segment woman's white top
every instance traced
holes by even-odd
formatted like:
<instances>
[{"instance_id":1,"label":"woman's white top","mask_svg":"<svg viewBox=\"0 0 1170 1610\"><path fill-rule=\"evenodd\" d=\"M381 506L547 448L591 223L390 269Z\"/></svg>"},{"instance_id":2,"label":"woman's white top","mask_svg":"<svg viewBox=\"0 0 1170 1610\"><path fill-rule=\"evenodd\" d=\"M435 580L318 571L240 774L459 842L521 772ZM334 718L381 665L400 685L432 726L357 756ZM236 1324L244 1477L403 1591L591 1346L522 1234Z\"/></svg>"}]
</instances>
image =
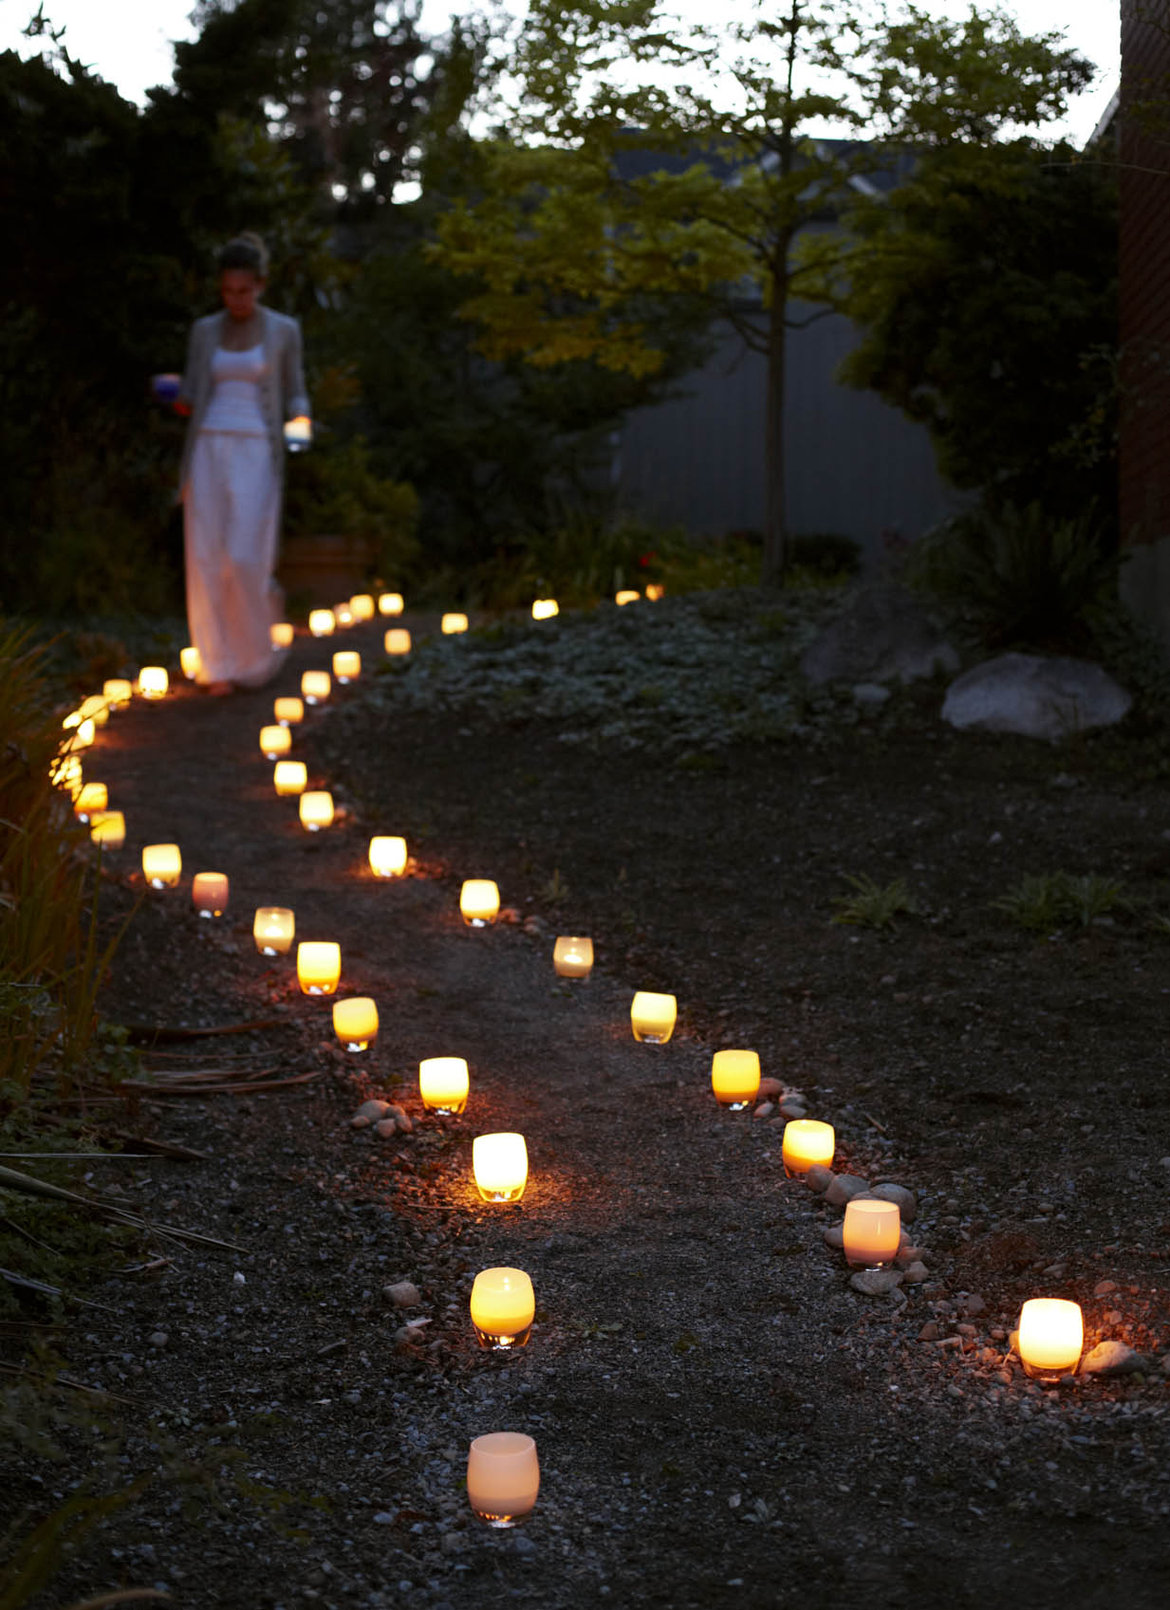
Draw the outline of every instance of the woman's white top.
<instances>
[{"instance_id":1,"label":"woman's white top","mask_svg":"<svg viewBox=\"0 0 1170 1610\"><path fill-rule=\"evenodd\" d=\"M266 372L264 347L262 342L245 351L232 351L219 346L215 349L211 363L213 389L208 407L200 426L201 430L252 436L266 436L268 432L262 405L260 388Z\"/></svg>"}]
</instances>

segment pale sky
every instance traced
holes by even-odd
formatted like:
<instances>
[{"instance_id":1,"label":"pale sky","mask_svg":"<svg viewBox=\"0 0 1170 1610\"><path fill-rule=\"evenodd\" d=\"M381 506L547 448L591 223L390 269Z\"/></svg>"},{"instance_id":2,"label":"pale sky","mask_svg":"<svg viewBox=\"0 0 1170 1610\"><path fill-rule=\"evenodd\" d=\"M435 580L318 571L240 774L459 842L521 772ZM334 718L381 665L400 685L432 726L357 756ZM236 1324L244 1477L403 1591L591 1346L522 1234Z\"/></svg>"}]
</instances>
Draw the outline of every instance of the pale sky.
<instances>
[{"instance_id":1,"label":"pale sky","mask_svg":"<svg viewBox=\"0 0 1170 1610\"><path fill-rule=\"evenodd\" d=\"M147 88L170 81L172 69L171 41L190 37L191 0L45 0L45 14L58 27L66 27L65 42L71 53L117 87L125 97L142 104ZM1002 0L1003 6L1027 32L1065 31L1068 43L1095 63L1100 71L1094 84L1078 99L1066 124L1049 132L1063 134L1080 143L1089 138L1119 83L1119 0ZM37 8L36 0L0 0L0 50L13 49L28 55L34 48L20 32ZM442 31L451 13L460 11L457 0L424 0L423 30ZM960 15L968 9L966 0L917 0L923 10L936 14ZM698 20L711 21L711 0L675 0L675 9ZM508 10L521 13L523 0L504 0Z\"/></svg>"}]
</instances>

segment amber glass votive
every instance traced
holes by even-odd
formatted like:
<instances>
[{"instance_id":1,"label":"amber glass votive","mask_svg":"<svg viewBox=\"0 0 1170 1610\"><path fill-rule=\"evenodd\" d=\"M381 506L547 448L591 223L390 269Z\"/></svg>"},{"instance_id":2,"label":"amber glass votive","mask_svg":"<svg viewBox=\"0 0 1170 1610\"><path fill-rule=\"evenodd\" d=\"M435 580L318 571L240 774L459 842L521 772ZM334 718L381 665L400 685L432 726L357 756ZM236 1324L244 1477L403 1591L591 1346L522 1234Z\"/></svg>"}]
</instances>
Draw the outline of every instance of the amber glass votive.
<instances>
[{"instance_id":1,"label":"amber glass votive","mask_svg":"<svg viewBox=\"0 0 1170 1610\"><path fill-rule=\"evenodd\" d=\"M480 1271L475 1278L470 1300L471 1320L481 1347L499 1351L525 1346L529 1339L535 1315L535 1299L531 1278L524 1270L508 1267L495 1267Z\"/></svg>"}]
</instances>

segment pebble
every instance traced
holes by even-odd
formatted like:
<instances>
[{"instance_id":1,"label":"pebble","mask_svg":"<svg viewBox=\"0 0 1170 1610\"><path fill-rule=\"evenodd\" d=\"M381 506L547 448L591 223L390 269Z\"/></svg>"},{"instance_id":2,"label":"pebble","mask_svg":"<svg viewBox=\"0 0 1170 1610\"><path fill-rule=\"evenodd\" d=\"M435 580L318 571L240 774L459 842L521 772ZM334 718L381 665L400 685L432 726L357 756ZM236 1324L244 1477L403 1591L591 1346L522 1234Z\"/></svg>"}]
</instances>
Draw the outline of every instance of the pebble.
<instances>
[{"instance_id":1,"label":"pebble","mask_svg":"<svg viewBox=\"0 0 1170 1610\"><path fill-rule=\"evenodd\" d=\"M462 1552L466 1546L466 1539L462 1533L454 1531L448 1531L443 1536L441 1542L441 1552L446 1555Z\"/></svg>"},{"instance_id":2,"label":"pebble","mask_svg":"<svg viewBox=\"0 0 1170 1610\"><path fill-rule=\"evenodd\" d=\"M968 1294L959 1299L963 1312L971 1318L985 1312L987 1307L986 1301L980 1295Z\"/></svg>"},{"instance_id":3,"label":"pebble","mask_svg":"<svg viewBox=\"0 0 1170 1610\"><path fill-rule=\"evenodd\" d=\"M850 1284L853 1289L867 1296L889 1295L896 1290L904 1278L901 1272L894 1270L862 1270L851 1276Z\"/></svg>"},{"instance_id":4,"label":"pebble","mask_svg":"<svg viewBox=\"0 0 1170 1610\"><path fill-rule=\"evenodd\" d=\"M233 1275L233 1282L235 1285L242 1286L246 1285L246 1277L242 1272L236 1271Z\"/></svg>"},{"instance_id":5,"label":"pebble","mask_svg":"<svg viewBox=\"0 0 1170 1610\"><path fill-rule=\"evenodd\" d=\"M771 1117L775 1110L775 1104L769 1101L763 1102L754 1109L753 1116L756 1119L765 1119Z\"/></svg>"},{"instance_id":6,"label":"pebble","mask_svg":"<svg viewBox=\"0 0 1170 1610\"><path fill-rule=\"evenodd\" d=\"M384 1293L396 1307L406 1308L420 1305L422 1301L421 1294L416 1285L410 1281L401 1281L384 1288Z\"/></svg>"},{"instance_id":7,"label":"pebble","mask_svg":"<svg viewBox=\"0 0 1170 1610\"><path fill-rule=\"evenodd\" d=\"M783 1094L784 1087L780 1081L771 1077L763 1077L760 1081L758 1095L765 1100L779 1097Z\"/></svg>"},{"instance_id":8,"label":"pebble","mask_svg":"<svg viewBox=\"0 0 1170 1610\"><path fill-rule=\"evenodd\" d=\"M149 1342L152 1347L161 1349L167 1346L169 1339L168 1333L160 1330L151 1334L149 1338Z\"/></svg>"},{"instance_id":9,"label":"pebble","mask_svg":"<svg viewBox=\"0 0 1170 1610\"><path fill-rule=\"evenodd\" d=\"M370 1126L373 1121L370 1117L358 1115L355 1115L350 1122L352 1128L360 1130Z\"/></svg>"},{"instance_id":10,"label":"pebble","mask_svg":"<svg viewBox=\"0 0 1170 1610\"><path fill-rule=\"evenodd\" d=\"M1160 1367L1163 1374L1170 1375L1170 1354L1166 1354L1160 1361Z\"/></svg>"},{"instance_id":11,"label":"pebble","mask_svg":"<svg viewBox=\"0 0 1170 1610\"><path fill-rule=\"evenodd\" d=\"M917 1339L924 1342L937 1342L941 1336L940 1329L936 1321L929 1321L922 1326Z\"/></svg>"},{"instance_id":12,"label":"pebble","mask_svg":"<svg viewBox=\"0 0 1170 1610\"><path fill-rule=\"evenodd\" d=\"M425 1339L425 1327L430 1324L430 1319L419 1319L411 1322L395 1330L394 1335L395 1342L401 1344L413 1344L421 1342Z\"/></svg>"},{"instance_id":13,"label":"pebble","mask_svg":"<svg viewBox=\"0 0 1170 1610\"><path fill-rule=\"evenodd\" d=\"M852 1199L868 1190L867 1182L862 1177L848 1174L842 1174L836 1176L824 1193L826 1202L835 1206L843 1206Z\"/></svg>"},{"instance_id":14,"label":"pebble","mask_svg":"<svg viewBox=\"0 0 1170 1610\"><path fill-rule=\"evenodd\" d=\"M871 1195L881 1200L897 1204L903 1222L910 1223L914 1221L917 1211L917 1198L915 1193L907 1187L891 1182L880 1182L872 1188Z\"/></svg>"},{"instance_id":15,"label":"pebble","mask_svg":"<svg viewBox=\"0 0 1170 1610\"><path fill-rule=\"evenodd\" d=\"M903 1276L906 1283L915 1285L920 1284L928 1280L929 1274L925 1264L920 1261L914 1261L903 1272Z\"/></svg>"},{"instance_id":16,"label":"pebble","mask_svg":"<svg viewBox=\"0 0 1170 1610\"><path fill-rule=\"evenodd\" d=\"M825 1227L822 1231L822 1237L825 1244L834 1249L843 1249L843 1225L838 1225Z\"/></svg>"},{"instance_id":17,"label":"pebble","mask_svg":"<svg viewBox=\"0 0 1170 1610\"><path fill-rule=\"evenodd\" d=\"M354 1115L354 1120L363 1119L370 1121L381 1118L390 1110L389 1104L383 1100L373 1099L366 1101L359 1107Z\"/></svg>"},{"instance_id":18,"label":"pebble","mask_svg":"<svg viewBox=\"0 0 1170 1610\"><path fill-rule=\"evenodd\" d=\"M807 1115L807 1108L795 1101L786 1101L780 1104L779 1112L785 1119L792 1120L804 1119Z\"/></svg>"},{"instance_id":19,"label":"pebble","mask_svg":"<svg viewBox=\"0 0 1170 1610\"><path fill-rule=\"evenodd\" d=\"M1118 1375L1136 1372L1147 1367L1147 1361L1125 1343L1109 1340L1098 1343L1081 1361L1081 1372L1087 1374Z\"/></svg>"},{"instance_id":20,"label":"pebble","mask_svg":"<svg viewBox=\"0 0 1170 1610\"><path fill-rule=\"evenodd\" d=\"M924 1250L903 1241L900 1245L895 1258L896 1267L905 1269L919 1262L924 1262Z\"/></svg>"},{"instance_id":21,"label":"pebble","mask_svg":"<svg viewBox=\"0 0 1170 1610\"><path fill-rule=\"evenodd\" d=\"M823 1165L815 1164L805 1173L805 1181L808 1187L814 1192L820 1194L826 1191L836 1178L831 1169Z\"/></svg>"},{"instance_id":22,"label":"pebble","mask_svg":"<svg viewBox=\"0 0 1170 1610\"><path fill-rule=\"evenodd\" d=\"M1111 1280L1106 1279L1098 1282L1094 1289L1094 1296L1103 1296L1114 1292L1118 1290L1117 1283Z\"/></svg>"},{"instance_id":23,"label":"pebble","mask_svg":"<svg viewBox=\"0 0 1170 1610\"><path fill-rule=\"evenodd\" d=\"M525 918L522 927L525 933L531 935L543 935L549 931L549 926L546 920L535 913Z\"/></svg>"},{"instance_id":24,"label":"pebble","mask_svg":"<svg viewBox=\"0 0 1170 1610\"><path fill-rule=\"evenodd\" d=\"M374 1124L375 1133L381 1138L386 1139L394 1137L398 1131L398 1122L393 1118L387 1117Z\"/></svg>"},{"instance_id":25,"label":"pebble","mask_svg":"<svg viewBox=\"0 0 1170 1610\"><path fill-rule=\"evenodd\" d=\"M396 1117L395 1121L398 1132L404 1134L408 1134L412 1133L414 1125L409 1116L403 1114Z\"/></svg>"}]
</instances>

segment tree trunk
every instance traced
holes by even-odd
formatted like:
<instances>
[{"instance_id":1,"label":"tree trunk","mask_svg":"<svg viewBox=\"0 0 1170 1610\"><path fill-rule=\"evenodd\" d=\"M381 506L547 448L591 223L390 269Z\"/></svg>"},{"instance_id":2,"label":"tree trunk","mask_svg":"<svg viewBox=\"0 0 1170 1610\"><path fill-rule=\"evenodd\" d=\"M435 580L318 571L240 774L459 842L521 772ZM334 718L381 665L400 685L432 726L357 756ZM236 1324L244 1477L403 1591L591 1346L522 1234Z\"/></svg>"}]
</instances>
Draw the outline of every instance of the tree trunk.
<instances>
[{"instance_id":1,"label":"tree trunk","mask_svg":"<svg viewBox=\"0 0 1170 1610\"><path fill-rule=\"evenodd\" d=\"M766 418L765 425L765 467L766 489L764 537L760 585L766 587L782 586L787 557L786 549L784 424L787 280L787 273L777 273L773 275L768 345ZM787 253L785 248L783 259L786 263Z\"/></svg>"}]
</instances>

